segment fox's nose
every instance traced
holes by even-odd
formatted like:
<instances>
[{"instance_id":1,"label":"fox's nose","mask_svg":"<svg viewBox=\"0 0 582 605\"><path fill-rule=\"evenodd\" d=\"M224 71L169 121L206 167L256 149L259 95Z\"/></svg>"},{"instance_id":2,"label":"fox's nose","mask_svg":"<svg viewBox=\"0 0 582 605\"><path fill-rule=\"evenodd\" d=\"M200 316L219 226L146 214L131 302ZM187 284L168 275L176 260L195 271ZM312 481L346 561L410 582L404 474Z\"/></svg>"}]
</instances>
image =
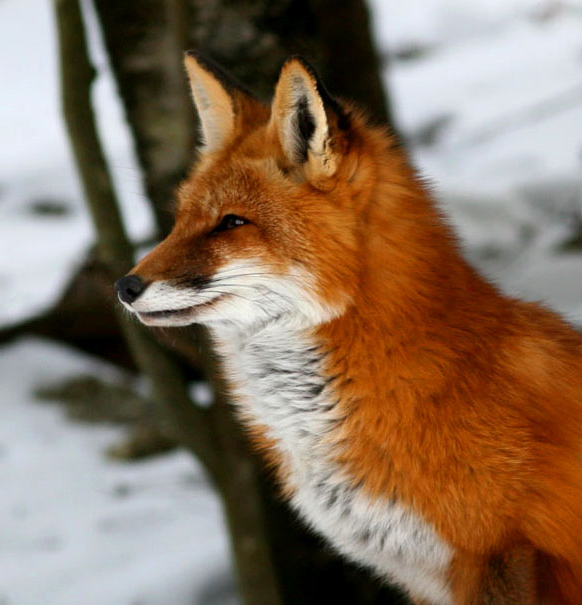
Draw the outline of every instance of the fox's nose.
<instances>
[{"instance_id":1,"label":"fox's nose","mask_svg":"<svg viewBox=\"0 0 582 605\"><path fill-rule=\"evenodd\" d=\"M145 289L146 285L140 277L136 275L128 275L121 278L115 282L114 287L122 301L126 303L133 303Z\"/></svg>"}]
</instances>

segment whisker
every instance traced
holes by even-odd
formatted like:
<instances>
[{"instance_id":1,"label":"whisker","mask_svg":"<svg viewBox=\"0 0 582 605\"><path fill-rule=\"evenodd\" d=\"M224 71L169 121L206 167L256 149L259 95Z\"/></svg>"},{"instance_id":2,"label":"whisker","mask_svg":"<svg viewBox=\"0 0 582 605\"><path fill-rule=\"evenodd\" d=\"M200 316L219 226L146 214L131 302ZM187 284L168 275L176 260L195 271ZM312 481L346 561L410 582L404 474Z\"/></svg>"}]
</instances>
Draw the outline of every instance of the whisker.
<instances>
[{"instance_id":1,"label":"whisker","mask_svg":"<svg viewBox=\"0 0 582 605\"><path fill-rule=\"evenodd\" d=\"M211 293L223 295L227 296L234 296L242 299L252 303L253 303L257 302L253 300L236 293L230 292L226 292L214 289L212 291L208 290Z\"/></svg>"},{"instance_id":2,"label":"whisker","mask_svg":"<svg viewBox=\"0 0 582 605\"><path fill-rule=\"evenodd\" d=\"M237 273L234 277L266 277L279 278L283 277L287 280L297 281L300 279L296 276L285 274L286 275L279 274L272 272L264 271L262 272L257 272ZM209 281L216 281L224 279L232 279L234 276L228 274L235 269L231 270L220 271Z\"/></svg>"},{"instance_id":3,"label":"whisker","mask_svg":"<svg viewBox=\"0 0 582 605\"><path fill-rule=\"evenodd\" d=\"M239 288L245 288L250 289L257 290L262 297L267 298L274 295L282 299L287 303L291 303L295 300L306 300L301 298L293 297L289 296L277 291L262 284L258 285L247 284L225 283L221 283L220 286L222 288L226 287Z\"/></svg>"},{"instance_id":4,"label":"whisker","mask_svg":"<svg viewBox=\"0 0 582 605\"><path fill-rule=\"evenodd\" d=\"M262 305L261 305L259 301L250 299L238 294L231 292L226 292L214 289L211 291L214 293L221 294L227 296L234 296L240 298L258 306L261 310L267 317L271 317L273 315Z\"/></svg>"}]
</instances>

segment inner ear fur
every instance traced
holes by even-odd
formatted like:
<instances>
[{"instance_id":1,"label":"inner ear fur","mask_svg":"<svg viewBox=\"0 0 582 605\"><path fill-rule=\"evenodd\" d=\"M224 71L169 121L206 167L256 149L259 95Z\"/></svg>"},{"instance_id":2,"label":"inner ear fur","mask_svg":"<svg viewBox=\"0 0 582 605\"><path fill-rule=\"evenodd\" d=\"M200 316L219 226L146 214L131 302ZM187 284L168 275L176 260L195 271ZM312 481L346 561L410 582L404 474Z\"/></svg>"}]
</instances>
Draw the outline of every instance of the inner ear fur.
<instances>
[{"instance_id":1,"label":"inner ear fur","mask_svg":"<svg viewBox=\"0 0 582 605\"><path fill-rule=\"evenodd\" d=\"M346 130L349 122L347 114L337 101L329 95L313 68L301 57L290 57L283 66L276 86L269 125L269 130L278 140L287 161L291 166L301 166L305 173L306 178L316 185L325 181L335 174L341 160L343 143L342 131Z\"/></svg>"},{"instance_id":2,"label":"inner ear fur","mask_svg":"<svg viewBox=\"0 0 582 605\"><path fill-rule=\"evenodd\" d=\"M184 64L188 77L193 100L199 115L202 134L202 153L218 151L231 141L246 128L267 120L268 110L250 91L208 57L191 49L184 54Z\"/></svg>"}]
</instances>

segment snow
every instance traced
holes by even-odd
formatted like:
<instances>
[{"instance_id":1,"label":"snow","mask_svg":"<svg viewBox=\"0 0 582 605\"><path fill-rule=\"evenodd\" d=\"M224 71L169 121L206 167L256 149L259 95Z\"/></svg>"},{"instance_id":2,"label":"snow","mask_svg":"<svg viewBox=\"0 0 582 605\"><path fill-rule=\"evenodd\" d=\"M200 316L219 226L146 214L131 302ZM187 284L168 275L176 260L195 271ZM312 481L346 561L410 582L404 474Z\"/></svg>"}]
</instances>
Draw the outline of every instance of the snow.
<instances>
[{"instance_id":1,"label":"snow","mask_svg":"<svg viewBox=\"0 0 582 605\"><path fill-rule=\"evenodd\" d=\"M2 404L2 422L0 426L0 475L3 491L0 507L0 602L21 605L62 605L120 603L147 605L193 604L209 578L230 577L227 539L223 528L220 505L207 483L198 464L185 451L176 452L137 463L112 462L103 455L104 448L124 436L119 427L73 423L64 418L62 406L34 399L35 388L78 374L91 374L110 381L120 379L119 374L104 364L66 348L37 339L24 339L0 350L0 400Z\"/></svg>"},{"instance_id":2,"label":"snow","mask_svg":"<svg viewBox=\"0 0 582 605\"><path fill-rule=\"evenodd\" d=\"M0 129L3 139L0 154L0 285L3 293L3 303L0 307L0 325L16 324L49 308L61 294L74 268L81 263L94 237L61 118L55 26L50 3L36 0L6 0L0 4L0 72L3 78L3 89L0 98ZM98 112L100 132L107 134L103 138L128 231L134 240L146 237L152 232L152 216L141 187L140 177L109 69L99 48L99 37L92 34L91 39L99 74L92 94ZM65 206L66 213L60 217L36 215L31 210L32 201L57 201ZM27 36L22 36L22 27L26 22ZM15 251L19 258L15 264Z\"/></svg>"},{"instance_id":3,"label":"snow","mask_svg":"<svg viewBox=\"0 0 582 605\"><path fill-rule=\"evenodd\" d=\"M370 1L373 25L382 56L391 55L384 72L399 127L409 140L412 160L430 183L456 228L470 259L510 293L544 301L582 326L582 256L559 251L576 217L582 217L582 0L408 0L404 2ZM113 463L102 452L124 434L119 427L77 424L65 419L61 406L34 399L36 386L85 372L114 381L124 379L111 367L66 348L45 341L28 339L0 348L0 477L3 488L0 512L0 603L63 605L76 603L177 604L233 602L228 547L219 505L196 463L182 451L134 463ZM5 0L0 3L0 69L3 85L0 97L0 281L0 327L21 322L48 309L61 294L75 267L81 262L94 237L60 115L55 29L50 3L33 0ZM141 187L140 176L98 32L90 15L90 48L99 72L94 94L100 129L129 233L136 242L152 232L153 221ZM202 405L211 405L212 395L202 382L190 386ZM34 207L48 203L61 207L61 212L39 214Z\"/></svg>"},{"instance_id":4,"label":"snow","mask_svg":"<svg viewBox=\"0 0 582 605\"><path fill-rule=\"evenodd\" d=\"M443 187L491 189L500 194L520 181L527 182L580 171L581 132L571 125L582 123L582 76L580 72L582 22L561 14L545 24L533 21L518 22L512 27L467 41L461 46L453 45L437 49L414 65L398 62L392 66L389 78L395 92L397 120L405 132L410 132L442 116L451 116L450 123L445 127L436 147L424 153L419 150L418 159L425 171ZM484 68L476 70L472 60Z\"/></svg>"},{"instance_id":5,"label":"snow","mask_svg":"<svg viewBox=\"0 0 582 605\"><path fill-rule=\"evenodd\" d=\"M371 0L372 22L381 54L392 53L384 72L397 124L408 140L412 160L429 182L459 234L470 258L508 293L539 301L567 315L570 320L582 326L582 257L561 254L558 246L570 236L573 218L582 216L582 0L484 0L469 3L462 0L409 0L406 4Z\"/></svg>"},{"instance_id":6,"label":"snow","mask_svg":"<svg viewBox=\"0 0 582 605\"><path fill-rule=\"evenodd\" d=\"M407 0L406 5L380 0L368 0L374 16L373 25L380 47L395 52L414 47L429 47L442 45L461 46L466 42L479 36L486 37L500 29L513 27L517 22L533 18L543 19L563 11L573 14L579 13L582 6L582 0L479 0L469 3L463 0ZM468 57L467 62L471 62L472 57ZM484 66L476 65L478 69Z\"/></svg>"}]
</instances>

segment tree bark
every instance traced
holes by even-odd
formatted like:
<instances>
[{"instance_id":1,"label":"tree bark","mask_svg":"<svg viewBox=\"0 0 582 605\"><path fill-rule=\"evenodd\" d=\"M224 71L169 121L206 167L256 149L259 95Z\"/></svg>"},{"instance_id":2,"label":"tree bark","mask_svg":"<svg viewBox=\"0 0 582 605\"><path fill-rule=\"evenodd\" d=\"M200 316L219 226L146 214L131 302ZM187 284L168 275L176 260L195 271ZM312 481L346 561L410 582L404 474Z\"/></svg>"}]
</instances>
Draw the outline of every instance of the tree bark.
<instances>
[{"instance_id":1,"label":"tree bark","mask_svg":"<svg viewBox=\"0 0 582 605\"><path fill-rule=\"evenodd\" d=\"M178 34L185 27L182 0L141 0L137 1L93 0L101 24L104 41L135 144L136 153L142 169L146 191L153 208L160 235L165 236L173 226L173 206L174 190L189 163L195 137L195 120L182 68L183 42Z\"/></svg>"},{"instance_id":2,"label":"tree bark","mask_svg":"<svg viewBox=\"0 0 582 605\"><path fill-rule=\"evenodd\" d=\"M98 141L90 96L90 88L96 73L85 52L86 44L80 11L76 3L63 0L55 0L60 49L60 61L62 108L75 159L95 229L97 241L97 255L100 262L111 270L124 274L130 265L132 252L122 223L102 148Z\"/></svg>"},{"instance_id":3,"label":"tree bark","mask_svg":"<svg viewBox=\"0 0 582 605\"><path fill-rule=\"evenodd\" d=\"M389 103L380 79L380 64L371 35L368 10L364 0L230 0L188 0L189 45L208 54L226 68L258 95L266 99L271 98L282 63L291 55L300 54L313 63L331 94L354 101L368 112L374 121L393 127Z\"/></svg>"}]
</instances>

